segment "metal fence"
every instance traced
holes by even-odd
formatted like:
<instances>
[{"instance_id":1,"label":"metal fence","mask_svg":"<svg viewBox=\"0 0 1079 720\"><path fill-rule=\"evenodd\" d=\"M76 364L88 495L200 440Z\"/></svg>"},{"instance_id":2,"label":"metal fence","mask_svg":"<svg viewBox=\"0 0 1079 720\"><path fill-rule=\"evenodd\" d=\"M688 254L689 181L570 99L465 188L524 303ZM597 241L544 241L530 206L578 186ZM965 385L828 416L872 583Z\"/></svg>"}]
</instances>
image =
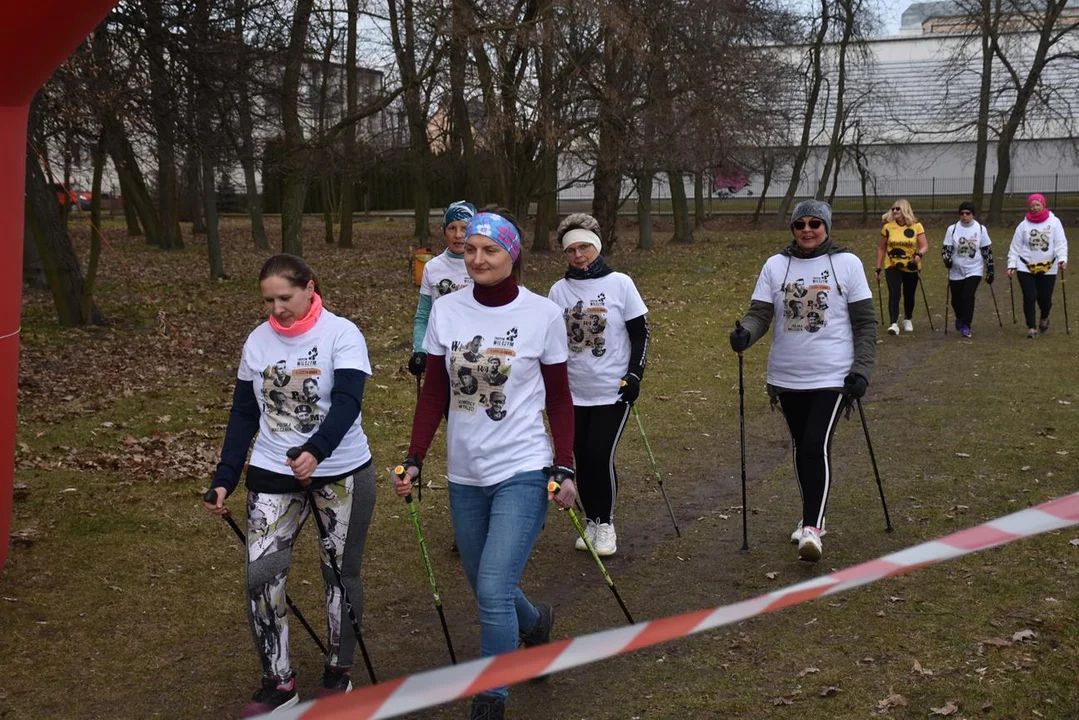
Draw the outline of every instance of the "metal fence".
<instances>
[{"instance_id":1,"label":"metal fence","mask_svg":"<svg viewBox=\"0 0 1079 720\"><path fill-rule=\"evenodd\" d=\"M864 203L869 213L883 213L896 198L908 198L917 211L953 210L960 199L970 198L973 190L973 177L932 177L874 178L867 183ZM1079 208L1079 174L1058 174L1047 175L1010 176L1005 192L1005 208L1023 208L1028 194L1036 192L1044 194L1051 208ZM763 188L760 178L753 178L748 186L735 193L724 190L718 191L705 183L705 211L709 214L741 214L756 211ZM837 211L863 211L863 190L859 179L841 179L836 186L834 206ZM593 194L592 185L582 185L565 189L559 193L559 213L590 210ZM651 205L653 213L664 214L671 211L671 196L669 182L664 175L653 180ZM763 202L762 213L770 213L778 210L790 178L779 178L772 181ZM633 185L628 182L623 185L621 214L637 214L637 194ZM801 183L795 198L814 197L818 183L814 180ZM694 189L691 179L687 177L686 190L692 214L694 205ZM987 179L985 190L987 199L997 178L993 176Z\"/></svg>"}]
</instances>

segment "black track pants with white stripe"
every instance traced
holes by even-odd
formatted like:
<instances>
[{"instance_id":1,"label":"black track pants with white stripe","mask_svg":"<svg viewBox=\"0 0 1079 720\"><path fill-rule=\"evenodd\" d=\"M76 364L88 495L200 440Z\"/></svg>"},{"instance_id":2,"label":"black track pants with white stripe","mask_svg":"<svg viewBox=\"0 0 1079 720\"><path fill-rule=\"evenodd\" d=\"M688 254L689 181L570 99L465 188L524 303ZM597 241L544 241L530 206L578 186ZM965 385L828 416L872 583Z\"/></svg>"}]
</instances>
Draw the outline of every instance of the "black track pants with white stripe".
<instances>
[{"instance_id":1,"label":"black track pants with white stripe","mask_svg":"<svg viewBox=\"0 0 1079 720\"><path fill-rule=\"evenodd\" d=\"M827 502L833 479L831 463L831 442L843 405L843 397L840 392L833 390L796 391L781 392L779 398L791 435L794 454L795 475L803 502L802 526L821 527L825 516Z\"/></svg>"},{"instance_id":2,"label":"black track pants with white stripe","mask_svg":"<svg viewBox=\"0 0 1079 720\"><path fill-rule=\"evenodd\" d=\"M630 412L630 407L627 403L617 402L611 405L593 406L574 406L575 416L575 431L574 448L577 478L576 485L587 518L600 523L611 523L614 513L618 486L615 458L616 449Z\"/></svg>"}]
</instances>

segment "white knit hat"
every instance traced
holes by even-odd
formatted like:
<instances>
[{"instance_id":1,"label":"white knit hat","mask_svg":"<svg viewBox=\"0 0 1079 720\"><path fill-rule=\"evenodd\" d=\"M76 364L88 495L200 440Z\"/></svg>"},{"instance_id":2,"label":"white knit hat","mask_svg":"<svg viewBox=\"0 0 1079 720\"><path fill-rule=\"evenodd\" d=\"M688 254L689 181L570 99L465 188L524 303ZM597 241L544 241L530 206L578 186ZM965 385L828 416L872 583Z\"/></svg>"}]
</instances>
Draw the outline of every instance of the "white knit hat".
<instances>
[{"instance_id":1,"label":"white knit hat","mask_svg":"<svg viewBox=\"0 0 1079 720\"><path fill-rule=\"evenodd\" d=\"M562 246L564 250L573 245L583 243L591 244L596 248L597 252L601 252L602 248L602 244L598 235L590 230L579 228L575 228L566 232L562 237Z\"/></svg>"}]
</instances>

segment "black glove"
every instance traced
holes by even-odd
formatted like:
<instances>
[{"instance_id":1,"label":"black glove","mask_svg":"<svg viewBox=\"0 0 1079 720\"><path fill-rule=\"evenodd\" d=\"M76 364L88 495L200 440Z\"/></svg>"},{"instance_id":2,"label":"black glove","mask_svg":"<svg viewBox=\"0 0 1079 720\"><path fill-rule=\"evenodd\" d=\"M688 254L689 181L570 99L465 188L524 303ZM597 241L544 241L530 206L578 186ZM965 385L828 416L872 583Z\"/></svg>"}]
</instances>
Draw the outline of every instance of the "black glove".
<instances>
[{"instance_id":1,"label":"black glove","mask_svg":"<svg viewBox=\"0 0 1079 720\"><path fill-rule=\"evenodd\" d=\"M748 330L743 326L739 324L729 335L729 339L732 350L736 352L744 352L749 346L751 340L751 336Z\"/></svg>"},{"instance_id":2,"label":"black glove","mask_svg":"<svg viewBox=\"0 0 1079 720\"><path fill-rule=\"evenodd\" d=\"M417 474L413 481L415 483L419 482L422 472L422 463L412 456L408 456L400 465L400 467L404 473L407 473L408 469L414 467L417 469Z\"/></svg>"},{"instance_id":3,"label":"black glove","mask_svg":"<svg viewBox=\"0 0 1079 720\"><path fill-rule=\"evenodd\" d=\"M408 362L408 369L409 373L419 378L425 371L427 360L427 353L419 351L412 354Z\"/></svg>"},{"instance_id":4,"label":"black glove","mask_svg":"<svg viewBox=\"0 0 1079 720\"><path fill-rule=\"evenodd\" d=\"M629 405L633 404L639 396L640 392L640 378L636 375L632 373L628 373L622 380L618 394L621 401Z\"/></svg>"},{"instance_id":5,"label":"black glove","mask_svg":"<svg viewBox=\"0 0 1079 720\"><path fill-rule=\"evenodd\" d=\"M547 475L549 480L552 480L560 485L566 480L573 480L575 477L575 469L562 465L553 465L543 469Z\"/></svg>"},{"instance_id":6,"label":"black glove","mask_svg":"<svg viewBox=\"0 0 1079 720\"><path fill-rule=\"evenodd\" d=\"M948 260L944 260L944 265L947 269L951 269L953 265L953 261L950 259L946 259Z\"/></svg>"},{"instance_id":7,"label":"black glove","mask_svg":"<svg viewBox=\"0 0 1079 720\"><path fill-rule=\"evenodd\" d=\"M991 271L986 275L986 280L987 284L992 284L995 278L995 273Z\"/></svg>"},{"instance_id":8,"label":"black glove","mask_svg":"<svg viewBox=\"0 0 1079 720\"><path fill-rule=\"evenodd\" d=\"M863 397L868 387L868 380L861 375L856 373L849 373L844 380L843 395L851 402Z\"/></svg>"}]
</instances>

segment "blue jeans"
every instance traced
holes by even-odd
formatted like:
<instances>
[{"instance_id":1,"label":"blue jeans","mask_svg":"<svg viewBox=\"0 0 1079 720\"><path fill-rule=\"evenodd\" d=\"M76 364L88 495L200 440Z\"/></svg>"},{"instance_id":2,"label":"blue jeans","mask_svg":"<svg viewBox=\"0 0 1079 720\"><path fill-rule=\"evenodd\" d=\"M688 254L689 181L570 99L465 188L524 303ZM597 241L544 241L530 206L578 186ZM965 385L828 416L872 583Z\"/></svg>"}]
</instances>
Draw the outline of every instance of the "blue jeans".
<instances>
[{"instance_id":1,"label":"blue jeans","mask_svg":"<svg viewBox=\"0 0 1079 720\"><path fill-rule=\"evenodd\" d=\"M515 650L518 646L520 629L531 630L539 619L539 613L518 586L523 570L545 521L548 505L545 474L541 470L521 472L493 486L480 487L449 483L450 510L457 544L464 571L477 599L481 626L481 658ZM485 692L506 697L508 688L502 687Z\"/></svg>"}]
</instances>

